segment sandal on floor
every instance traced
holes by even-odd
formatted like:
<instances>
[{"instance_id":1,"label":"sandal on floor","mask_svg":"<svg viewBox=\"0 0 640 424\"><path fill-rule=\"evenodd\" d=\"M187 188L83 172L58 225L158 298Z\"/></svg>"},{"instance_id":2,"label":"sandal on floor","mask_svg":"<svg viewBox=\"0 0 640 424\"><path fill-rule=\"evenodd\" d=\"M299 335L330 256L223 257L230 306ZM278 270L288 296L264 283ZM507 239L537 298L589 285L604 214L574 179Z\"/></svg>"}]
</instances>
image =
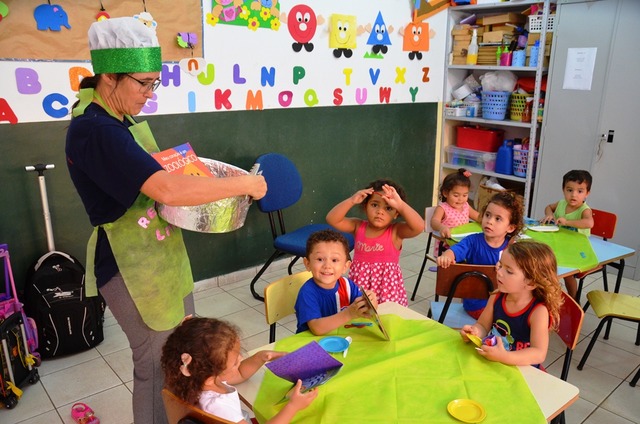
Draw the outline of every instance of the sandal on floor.
<instances>
[{"instance_id":1,"label":"sandal on floor","mask_svg":"<svg viewBox=\"0 0 640 424\"><path fill-rule=\"evenodd\" d=\"M100 424L99 418L95 416L94 411L87 405L83 403L77 403L72 406L71 415L75 422L79 424Z\"/></svg>"}]
</instances>

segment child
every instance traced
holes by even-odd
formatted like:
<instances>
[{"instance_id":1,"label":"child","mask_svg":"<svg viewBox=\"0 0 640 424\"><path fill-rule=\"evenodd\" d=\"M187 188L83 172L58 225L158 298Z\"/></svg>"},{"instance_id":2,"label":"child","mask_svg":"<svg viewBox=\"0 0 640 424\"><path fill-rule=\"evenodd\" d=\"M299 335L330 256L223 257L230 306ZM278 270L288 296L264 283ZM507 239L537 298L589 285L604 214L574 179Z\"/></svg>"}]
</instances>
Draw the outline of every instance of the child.
<instances>
[{"instance_id":1,"label":"child","mask_svg":"<svg viewBox=\"0 0 640 424\"><path fill-rule=\"evenodd\" d=\"M340 231L355 234L354 260L348 276L358 285L376 293L379 302L394 301L404 306L408 304L402 273L399 262L403 239L414 237L424 231L424 219L405 202L406 198L404 190L393 181L381 179L370 183L368 188L358 191L349 198L336 205L326 216L327 222ZM360 204L364 210L367 219L347 218L346 215L352 207ZM399 215L406 222L393 223Z\"/></svg>"},{"instance_id":2,"label":"child","mask_svg":"<svg viewBox=\"0 0 640 424\"><path fill-rule=\"evenodd\" d=\"M448 174L444 179L440 188L440 195L441 201L436 208L431 220L431 228L439 232L442 237L447 238L451 238L451 229L458 226L468 223L470 219L474 221L478 221L479 212L469 206L468 199L471 183L470 179L471 173L463 168L460 168L456 173ZM437 256L450 247L443 241L438 241L434 247L434 255Z\"/></svg>"},{"instance_id":3,"label":"child","mask_svg":"<svg viewBox=\"0 0 640 424\"><path fill-rule=\"evenodd\" d=\"M315 335L323 335L360 316L368 317L368 308L360 290L351 280L342 277L350 265L348 242L342 234L333 230L322 230L312 234L307 241L304 263L307 269L312 273L313 277L303 284L298 294L295 306L297 321L297 333L309 330ZM377 301L374 293L366 292L373 304L377 306Z\"/></svg>"},{"instance_id":4,"label":"child","mask_svg":"<svg viewBox=\"0 0 640 424\"><path fill-rule=\"evenodd\" d=\"M437 264L445 269L452 263L465 261L470 264L481 265L494 265L499 261L501 253L507 246L513 236L519 233L523 226L523 205L519 198L508 192L497 192L483 209L481 222L483 233L469 235L453 246L437 258ZM466 312L477 320L488 301L479 299L463 299L463 306Z\"/></svg>"},{"instance_id":5,"label":"child","mask_svg":"<svg viewBox=\"0 0 640 424\"><path fill-rule=\"evenodd\" d=\"M230 323L212 318L188 318L168 337L162 351L161 363L165 376L165 386L178 397L190 404L197 405L206 412L236 423L248 424L251 420L242 412L238 391L232 386L248 379L265 363L285 355L287 352L261 351L243 360L240 351L240 341L237 329ZM267 422L272 424L289 423L298 411L307 407L318 396L315 389L301 394L301 383L299 379L291 392L289 401L277 415Z\"/></svg>"},{"instance_id":6,"label":"child","mask_svg":"<svg viewBox=\"0 0 640 424\"><path fill-rule=\"evenodd\" d=\"M485 342L477 351L489 360L511 365L531 365L538 366L545 360L549 342L549 329L557 328L559 321L559 313L562 302L561 288L557 278L557 263L553 252L547 244L529 241L512 243L505 250L496 266L497 270L498 287L489 298L487 306L475 324L462 326L461 333L463 340L469 341L468 334L482 338L494 334L497 338L495 345L489 345Z\"/></svg>"},{"instance_id":7,"label":"child","mask_svg":"<svg viewBox=\"0 0 640 424\"><path fill-rule=\"evenodd\" d=\"M594 223L591 209L586 203L586 199L590 192L592 181L592 176L588 171L582 170L571 170L563 176L563 189L564 199L545 207L545 216L540 223L548 223L555 222L557 225L574 230L589 236ZM566 288L569 295L575 298L577 291L577 282L574 276L570 276L564 278Z\"/></svg>"}]
</instances>

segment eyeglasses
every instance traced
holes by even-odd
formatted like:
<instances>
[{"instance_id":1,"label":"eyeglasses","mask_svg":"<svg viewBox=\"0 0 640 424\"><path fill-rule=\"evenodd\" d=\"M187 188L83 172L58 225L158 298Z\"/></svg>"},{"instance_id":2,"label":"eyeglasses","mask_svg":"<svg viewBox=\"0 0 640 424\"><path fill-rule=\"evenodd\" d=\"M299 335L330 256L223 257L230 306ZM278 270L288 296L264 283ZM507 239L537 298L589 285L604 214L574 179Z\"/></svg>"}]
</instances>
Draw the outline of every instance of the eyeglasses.
<instances>
[{"instance_id":1,"label":"eyeglasses","mask_svg":"<svg viewBox=\"0 0 640 424\"><path fill-rule=\"evenodd\" d=\"M161 80L159 79L149 82L142 81L134 77L129 74L124 74L140 84L141 86L139 92L142 93L147 93L149 90L154 91L158 88L161 83Z\"/></svg>"}]
</instances>

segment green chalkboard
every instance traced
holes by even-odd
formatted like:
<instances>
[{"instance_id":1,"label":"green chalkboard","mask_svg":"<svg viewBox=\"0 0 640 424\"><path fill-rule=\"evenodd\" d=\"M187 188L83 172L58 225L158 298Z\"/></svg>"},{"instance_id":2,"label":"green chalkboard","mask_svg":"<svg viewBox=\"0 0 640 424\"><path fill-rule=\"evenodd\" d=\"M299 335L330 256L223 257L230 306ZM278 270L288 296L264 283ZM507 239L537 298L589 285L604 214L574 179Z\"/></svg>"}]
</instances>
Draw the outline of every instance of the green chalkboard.
<instances>
[{"instance_id":1,"label":"green chalkboard","mask_svg":"<svg viewBox=\"0 0 640 424\"><path fill-rule=\"evenodd\" d=\"M290 229L310 222L324 222L325 215L334 205L375 179L385 177L395 180L406 189L409 203L420 212L431 202L433 184L437 113L437 103L423 104L395 104L391 105L185 114L147 117L160 147L164 149L189 141L200 156L216 159L247 169L252 166L256 157L268 151L286 154L298 167L305 183L302 199L285 213ZM8 243L17 286L22 287L27 267L47 250L47 246L36 173L26 173L23 166L38 163L55 163L56 169L46 173L50 207L57 249L70 253L84 261L86 241L92 231L84 210L67 173L64 154L64 145L68 121L32 124L0 125L0 139L3 149L3 158L0 168L0 243ZM199 280L262 264L273 252L267 217L252 206L243 228L229 234L204 234L184 232L195 279Z\"/></svg>"}]
</instances>

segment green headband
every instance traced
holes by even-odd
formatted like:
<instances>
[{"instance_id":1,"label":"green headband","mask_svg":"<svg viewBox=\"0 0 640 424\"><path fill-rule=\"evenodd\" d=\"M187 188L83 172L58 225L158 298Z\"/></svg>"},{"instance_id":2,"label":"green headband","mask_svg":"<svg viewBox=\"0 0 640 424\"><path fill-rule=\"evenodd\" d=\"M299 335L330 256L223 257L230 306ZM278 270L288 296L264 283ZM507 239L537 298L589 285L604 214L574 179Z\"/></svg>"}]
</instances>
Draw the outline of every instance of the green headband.
<instances>
[{"instance_id":1,"label":"green headband","mask_svg":"<svg viewBox=\"0 0 640 424\"><path fill-rule=\"evenodd\" d=\"M160 47L140 47L138 48L118 48L91 50L91 57L94 74L115 73L133 73L158 72L162 70L161 51Z\"/></svg>"}]
</instances>

